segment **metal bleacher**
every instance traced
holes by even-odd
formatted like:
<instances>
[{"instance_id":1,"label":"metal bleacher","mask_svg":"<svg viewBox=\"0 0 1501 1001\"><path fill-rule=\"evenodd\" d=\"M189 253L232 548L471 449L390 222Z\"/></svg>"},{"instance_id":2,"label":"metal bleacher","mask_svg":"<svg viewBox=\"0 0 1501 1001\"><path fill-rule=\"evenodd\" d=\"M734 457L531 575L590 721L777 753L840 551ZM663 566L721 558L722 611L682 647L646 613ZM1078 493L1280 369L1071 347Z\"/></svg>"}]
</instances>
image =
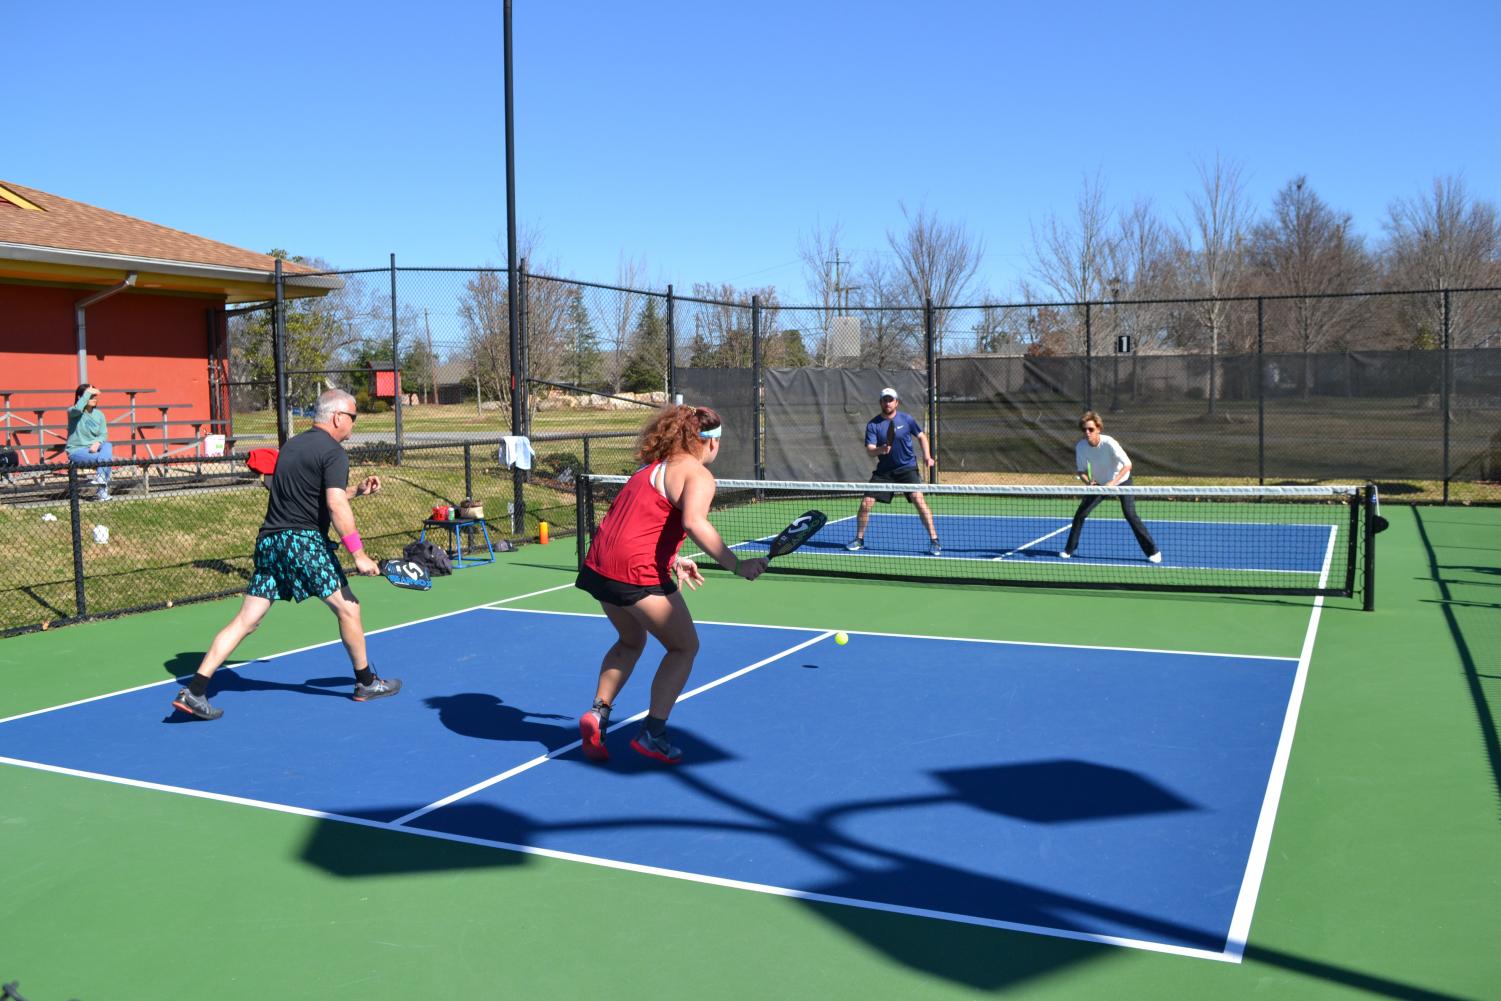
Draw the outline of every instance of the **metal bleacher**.
<instances>
[{"instance_id":1,"label":"metal bleacher","mask_svg":"<svg viewBox=\"0 0 1501 1001\"><path fill-rule=\"evenodd\" d=\"M146 460L143 464L120 467L117 472L127 477L138 476L149 493L150 475L165 476L194 469L176 460L206 456L205 439L210 434L223 434L225 452L232 451L234 440L229 434L230 421L193 416L173 416L197 408L189 403L146 402L137 398L158 392L149 388L101 388L100 399L125 396L126 403L97 404L96 409L105 413L115 461ZM67 414L76 392L70 389L0 389L0 447L15 452L18 467L33 467L29 473L21 474L35 488L51 476L65 475L68 464L65 448L68 431ZM30 399L41 396L63 396L68 402L56 404L12 404L15 397ZM7 485L17 487L16 477L6 474ZM150 460L163 460L153 467Z\"/></svg>"}]
</instances>

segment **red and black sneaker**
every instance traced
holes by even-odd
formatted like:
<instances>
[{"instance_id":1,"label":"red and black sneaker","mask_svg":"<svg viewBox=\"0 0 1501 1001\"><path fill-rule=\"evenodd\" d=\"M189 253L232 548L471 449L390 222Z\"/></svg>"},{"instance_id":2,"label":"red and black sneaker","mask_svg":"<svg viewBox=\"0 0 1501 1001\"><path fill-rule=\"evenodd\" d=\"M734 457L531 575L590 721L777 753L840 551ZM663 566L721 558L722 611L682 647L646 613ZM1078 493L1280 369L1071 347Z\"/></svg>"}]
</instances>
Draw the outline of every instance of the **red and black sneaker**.
<instances>
[{"instance_id":1,"label":"red and black sneaker","mask_svg":"<svg viewBox=\"0 0 1501 1001\"><path fill-rule=\"evenodd\" d=\"M579 718L579 727L582 744L581 748L585 757L593 761L602 762L609 760L609 752L603 740L607 722L598 711L591 709Z\"/></svg>"},{"instance_id":2,"label":"red and black sneaker","mask_svg":"<svg viewBox=\"0 0 1501 1001\"><path fill-rule=\"evenodd\" d=\"M665 734L654 736L643 727L629 745L640 754L666 764L679 764L683 753L668 741Z\"/></svg>"}]
</instances>

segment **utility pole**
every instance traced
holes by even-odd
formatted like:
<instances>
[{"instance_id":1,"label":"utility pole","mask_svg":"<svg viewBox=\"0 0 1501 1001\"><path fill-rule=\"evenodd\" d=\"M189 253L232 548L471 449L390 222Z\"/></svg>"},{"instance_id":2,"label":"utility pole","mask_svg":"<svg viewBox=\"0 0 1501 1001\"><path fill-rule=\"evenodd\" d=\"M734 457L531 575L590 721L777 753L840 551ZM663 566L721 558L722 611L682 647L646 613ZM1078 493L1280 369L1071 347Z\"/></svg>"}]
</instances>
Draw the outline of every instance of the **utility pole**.
<instances>
[{"instance_id":1,"label":"utility pole","mask_svg":"<svg viewBox=\"0 0 1501 1001\"><path fill-rule=\"evenodd\" d=\"M428 404L436 404L436 360L433 349L428 308L424 308L424 321L427 353L428 383Z\"/></svg>"}]
</instances>

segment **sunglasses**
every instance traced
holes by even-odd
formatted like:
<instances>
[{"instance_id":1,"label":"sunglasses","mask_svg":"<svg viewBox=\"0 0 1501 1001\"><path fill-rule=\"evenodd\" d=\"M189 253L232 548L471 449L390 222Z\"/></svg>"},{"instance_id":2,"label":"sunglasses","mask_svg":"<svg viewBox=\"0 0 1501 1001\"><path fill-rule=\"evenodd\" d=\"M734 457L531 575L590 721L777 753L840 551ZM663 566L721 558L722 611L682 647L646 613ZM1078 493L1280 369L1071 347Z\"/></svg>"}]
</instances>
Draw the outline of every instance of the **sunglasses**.
<instances>
[{"instance_id":1,"label":"sunglasses","mask_svg":"<svg viewBox=\"0 0 1501 1001\"><path fill-rule=\"evenodd\" d=\"M339 411L335 411L335 415L343 415L349 417L353 424L357 419L357 414L352 412Z\"/></svg>"}]
</instances>

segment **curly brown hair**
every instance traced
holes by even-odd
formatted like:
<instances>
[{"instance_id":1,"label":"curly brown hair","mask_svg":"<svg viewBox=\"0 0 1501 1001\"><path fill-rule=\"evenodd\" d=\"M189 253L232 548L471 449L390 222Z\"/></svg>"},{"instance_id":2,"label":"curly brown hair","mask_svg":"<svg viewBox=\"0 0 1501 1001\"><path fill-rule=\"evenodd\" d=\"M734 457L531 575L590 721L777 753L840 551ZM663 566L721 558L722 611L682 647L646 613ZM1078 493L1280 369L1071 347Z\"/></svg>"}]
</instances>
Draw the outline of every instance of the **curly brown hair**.
<instances>
[{"instance_id":1,"label":"curly brown hair","mask_svg":"<svg viewBox=\"0 0 1501 1001\"><path fill-rule=\"evenodd\" d=\"M644 427L638 441L636 456L643 464L667 459L679 453L696 454L701 432L720 427L722 422L718 413L711 408L682 405L668 405L661 409Z\"/></svg>"}]
</instances>

